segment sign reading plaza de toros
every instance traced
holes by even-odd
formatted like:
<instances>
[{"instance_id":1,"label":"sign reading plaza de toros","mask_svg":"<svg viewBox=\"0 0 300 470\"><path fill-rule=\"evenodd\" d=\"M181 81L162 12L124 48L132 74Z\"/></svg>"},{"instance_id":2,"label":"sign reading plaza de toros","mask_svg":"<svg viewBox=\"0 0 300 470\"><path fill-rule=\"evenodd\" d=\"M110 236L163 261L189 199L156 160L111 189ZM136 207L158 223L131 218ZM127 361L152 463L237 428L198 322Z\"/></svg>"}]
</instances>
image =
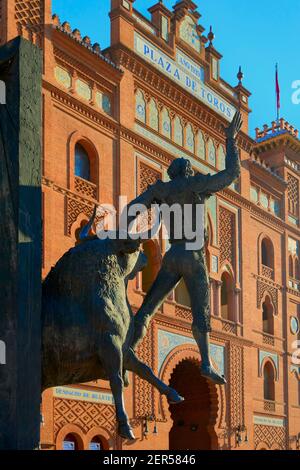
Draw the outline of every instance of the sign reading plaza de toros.
<instances>
[{"instance_id":1,"label":"sign reading plaza de toros","mask_svg":"<svg viewBox=\"0 0 300 470\"><path fill-rule=\"evenodd\" d=\"M165 54L147 40L137 33L135 33L135 52L148 62L149 62L170 78L207 105L228 120L231 121L235 113L235 108L203 82L203 69L197 64L183 53L177 50L176 61L172 60L169 56Z\"/></svg>"}]
</instances>

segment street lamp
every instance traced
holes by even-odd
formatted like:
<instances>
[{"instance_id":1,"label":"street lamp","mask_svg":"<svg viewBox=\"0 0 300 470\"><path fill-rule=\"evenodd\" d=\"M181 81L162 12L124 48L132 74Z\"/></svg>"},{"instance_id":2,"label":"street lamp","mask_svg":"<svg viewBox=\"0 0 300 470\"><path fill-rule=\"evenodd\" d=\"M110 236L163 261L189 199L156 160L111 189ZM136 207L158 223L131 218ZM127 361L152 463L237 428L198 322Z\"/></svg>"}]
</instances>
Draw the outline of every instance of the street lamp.
<instances>
[{"instance_id":1,"label":"street lamp","mask_svg":"<svg viewBox=\"0 0 300 470\"><path fill-rule=\"evenodd\" d=\"M293 444L291 443L295 442L296 448L296 450L300 450L300 431L297 435L291 436L289 438L290 443Z\"/></svg>"},{"instance_id":2,"label":"street lamp","mask_svg":"<svg viewBox=\"0 0 300 470\"><path fill-rule=\"evenodd\" d=\"M155 416L148 416L141 418L142 420L143 436L146 440L149 433L149 428L148 423L150 422L154 422L153 434L155 435L159 435L158 434L157 420Z\"/></svg>"},{"instance_id":3,"label":"street lamp","mask_svg":"<svg viewBox=\"0 0 300 470\"><path fill-rule=\"evenodd\" d=\"M239 446L242 444L243 440L243 435L245 432L244 442L247 443L248 443L248 436L247 429L245 425L239 425L236 429L236 445Z\"/></svg>"}]
</instances>

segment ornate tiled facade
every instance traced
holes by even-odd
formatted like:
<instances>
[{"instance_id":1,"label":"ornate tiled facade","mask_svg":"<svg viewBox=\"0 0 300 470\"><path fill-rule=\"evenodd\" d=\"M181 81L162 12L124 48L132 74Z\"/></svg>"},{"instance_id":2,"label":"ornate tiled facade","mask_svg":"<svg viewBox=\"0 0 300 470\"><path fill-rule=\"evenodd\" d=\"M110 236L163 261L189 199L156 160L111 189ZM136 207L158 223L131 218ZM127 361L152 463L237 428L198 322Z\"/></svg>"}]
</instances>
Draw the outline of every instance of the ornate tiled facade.
<instances>
[{"instance_id":1,"label":"ornate tiled facade","mask_svg":"<svg viewBox=\"0 0 300 470\"><path fill-rule=\"evenodd\" d=\"M65 442L75 441L78 449L89 449L92 443L104 449L167 449L188 435L190 449L202 448L204 444L210 449L295 449L300 426L300 399L299 370L292 362L293 344L299 338L300 315L299 220L300 143L297 131L282 119L256 131L255 140L249 136L248 119L250 94L240 81L232 87L220 77L221 54L213 47L214 32L204 33L195 4L190 0L181 0L170 11L160 1L150 8L151 19L146 18L136 9L134 0L111 0L111 17L103 20L99 9L99 21L111 21L111 45L104 51L70 24L51 12L51 0L2 0L0 4L0 42L4 43L20 33L44 50L43 105L43 278L62 254L76 244L78 232L92 212L95 203L117 206L119 194L132 199L158 179L167 180L167 168L176 157L189 158L196 172L215 174L225 166L225 137L222 129L231 119L235 110L240 108L244 123L237 142L242 163L241 179L208 201L207 215L209 242L206 248L210 272L212 328L211 353L215 365L228 378L226 387L207 385L199 371L201 359L191 333L192 316L184 285L180 284L166 300L155 317L138 354L162 379L171 384L176 380L176 370L180 370L182 393L189 392L188 370L191 363L197 366L191 383L199 384L197 407L187 412L184 420L150 385L129 373L129 386L125 389L126 408L137 438L131 446L117 437L113 403L108 383L102 380L72 387L73 395L65 398L51 389L43 393L41 447L47 449L62 449ZM156 240L144 246L151 266L129 284L129 298L135 312L140 307L145 294L143 287L151 285L168 244ZM80 172L76 148L79 143L89 163L89 179ZM191 432L194 415L199 419L199 432ZM155 419L159 435L152 434ZM145 419L150 432L145 436Z\"/></svg>"}]
</instances>

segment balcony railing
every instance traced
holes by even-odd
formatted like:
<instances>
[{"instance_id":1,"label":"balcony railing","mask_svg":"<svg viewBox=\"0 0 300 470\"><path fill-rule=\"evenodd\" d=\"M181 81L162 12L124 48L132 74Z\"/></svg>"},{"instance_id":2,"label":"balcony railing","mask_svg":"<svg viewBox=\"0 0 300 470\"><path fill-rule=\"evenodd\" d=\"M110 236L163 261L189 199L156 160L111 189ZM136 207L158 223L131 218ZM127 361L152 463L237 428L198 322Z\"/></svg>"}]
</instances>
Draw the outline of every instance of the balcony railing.
<instances>
[{"instance_id":1,"label":"balcony railing","mask_svg":"<svg viewBox=\"0 0 300 470\"><path fill-rule=\"evenodd\" d=\"M275 344L275 340L274 336L267 333L263 332L263 343L267 345L274 346Z\"/></svg>"},{"instance_id":2,"label":"balcony railing","mask_svg":"<svg viewBox=\"0 0 300 470\"><path fill-rule=\"evenodd\" d=\"M271 268L267 266L263 265L262 266L262 276L263 276L269 279L274 280L274 270Z\"/></svg>"},{"instance_id":3,"label":"balcony railing","mask_svg":"<svg viewBox=\"0 0 300 470\"><path fill-rule=\"evenodd\" d=\"M175 315L178 317L188 321L192 321L192 315L191 308L177 304L175 308Z\"/></svg>"},{"instance_id":4,"label":"balcony railing","mask_svg":"<svg viewBox=\"0 0 300 470\"><path fill-rule=\"evenodd\" d=\"M92 199L96 200L97 198L97 186L93 183L80 177L76 176L75 177L75 191L80 194Z\"/></svg>"},{"instance_id":5,"label":"balcony railing","mask_svg":"<svg viewBox=\"0 0 300 470\"><path fill-rule=\"evenodd\" d=\"M297 290L295 291L300 291L300 281L292 278L290 278L289 281L288 285L290 289Z\"/></svg>"},{"instance_id":6,"label":"balcony railing","mask_svg":"<svg viewBox=\"0 0 300 470\"><path fill-rule=\"evenodd\" d=\"M237 327L236 323L231 321L222 319L222 331L224 331L224 332L236 335L237 333Z\"/></svg>"},{"instance_id":7,"label":"balcony railing","mask_svg":"<svg viewBox=\"0 0 300 470\"><path fill-rule=\"evenodd\" d=\"M276 408L276 405L274 401L266 400L264 400L264 410L268 412L275 412Z\"/></svg>"}]
</instances>

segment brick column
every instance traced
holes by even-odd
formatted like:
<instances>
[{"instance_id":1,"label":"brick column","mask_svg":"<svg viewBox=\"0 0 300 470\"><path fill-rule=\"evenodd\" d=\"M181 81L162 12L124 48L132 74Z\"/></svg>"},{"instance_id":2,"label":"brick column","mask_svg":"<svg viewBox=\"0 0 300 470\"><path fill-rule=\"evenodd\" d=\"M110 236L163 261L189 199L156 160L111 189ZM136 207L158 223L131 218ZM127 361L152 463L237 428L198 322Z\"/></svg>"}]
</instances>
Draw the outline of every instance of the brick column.
<instances>
[{"instance_id":1,"label":"brick column","mask_svg":"<svg viewBox=\"0 0 300 470\"><path fill-rule=\"evenodd\" d=\"M235 294L235 321L240 324L241 323L240 312L240 301L241 289L239 288L235 288L234 292Z\"/></svg>"},{"instance_id":2,"label":"brick column","mask_svg":"<svg viewBox=\"0 0 300 470\"><path fill-rule=\"evenodd\" d=\"M222 282L220 281L215 281L215 293L214 300L215 316L220 317L221 315L221 290Z\"/></svg>"}]
</instances>

